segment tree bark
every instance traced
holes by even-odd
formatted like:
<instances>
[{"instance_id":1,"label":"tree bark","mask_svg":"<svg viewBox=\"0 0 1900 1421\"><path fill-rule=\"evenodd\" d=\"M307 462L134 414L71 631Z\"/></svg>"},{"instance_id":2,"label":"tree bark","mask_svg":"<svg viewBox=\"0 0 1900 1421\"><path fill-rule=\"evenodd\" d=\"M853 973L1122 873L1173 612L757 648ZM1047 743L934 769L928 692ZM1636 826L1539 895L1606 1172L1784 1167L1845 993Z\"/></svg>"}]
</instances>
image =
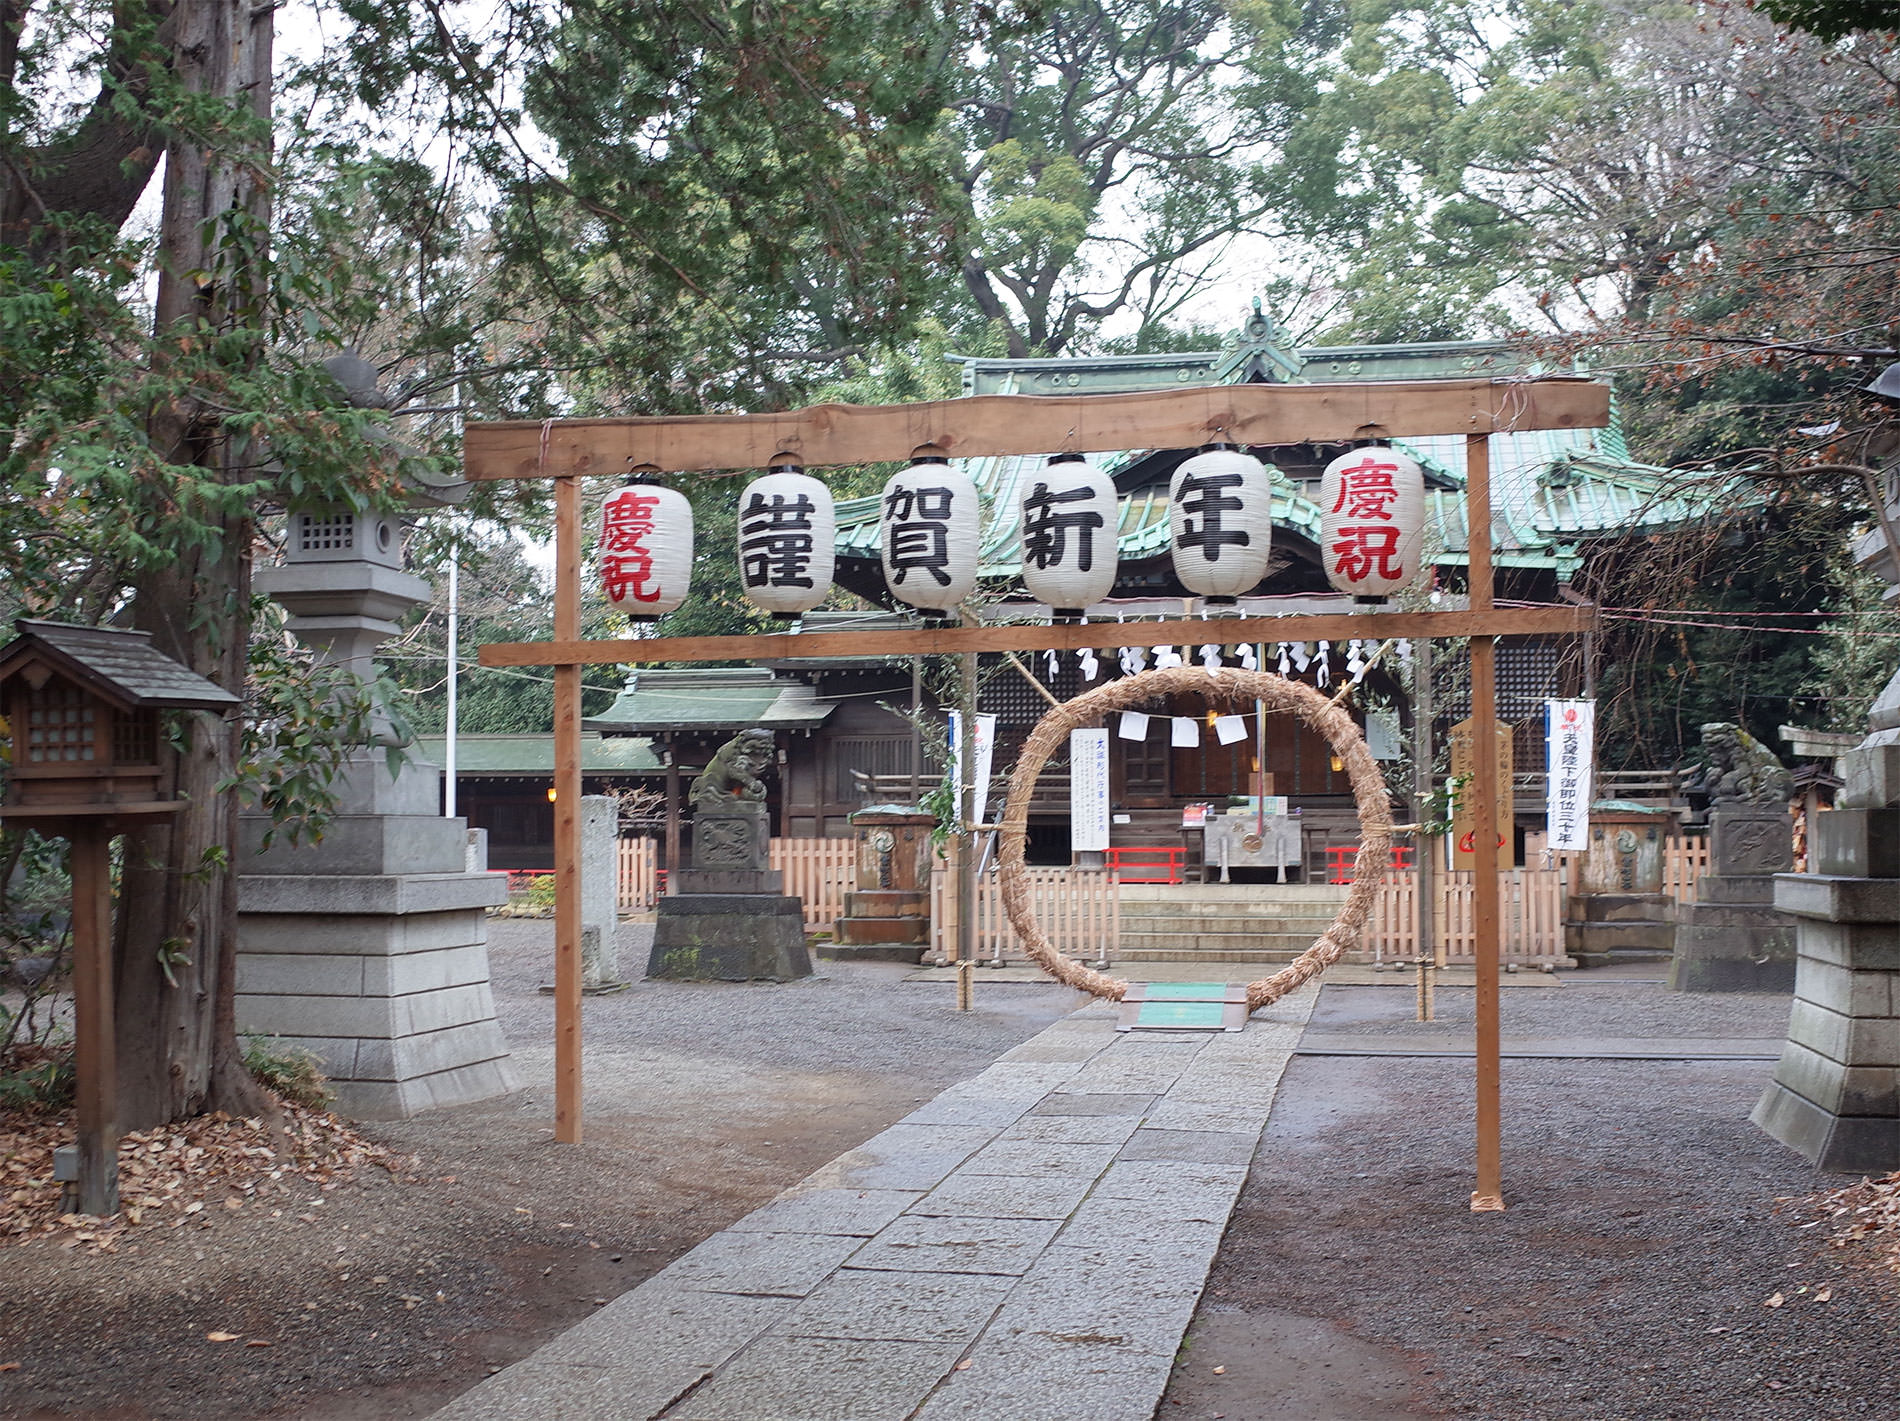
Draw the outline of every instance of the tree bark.
<instances>
[{"instance_id":1,"label":"tree bark","mask_svg":"<svg viewBox=\"0 0 1900 1421\"><path fill-rule=\"evenodd\" d=\"M64 238L59 224L45 220L50 214L95 216L116 230L129 217L159 161L163 139L144 107L152 86L149 65L164 58L174 42L179 8L172 0L114 0L112 29L99 93L79 123L40 146L22 149L11 159L0 161L0 243L18 247L41 261L56 255ZM0 0L0 83L12 84L17 66L19 29L25 23L28 0Z\"/></svg>"},{"instance_id":2,"label":"tree bark","mask_svg":"<svg viewBox=\"0 0 1900 1421\"><path fill-rule=\"evenodd\" d=\"M240 722L198 715L170 760L168 781L187 806L166 825L128 836L117 937L119 1119L131 1131L216 1108L256 1114L264 1100L242 1067L234 1026L236 884L228 856L236 849L236 796L217 789L236 767ZM245 318L263 296L262 242L271 213L267 186L272 56L272 11L249 0L180 0L173 15L175 72L189 90L246 110L259 124L247 147L216 151L190 139L173 142L167 152L155 324L161 349L208 338ZM252 520L246 511L191 515L211 524L214 538L182 540L177 561L142 578L134 589L134 625L153 634L155 648L241 696L248 646ZM181 396L153 413L148 432L157 459L197 466L204 482L228 484L246 478L249 453L202 404ZM147 516L165 518L169 492L155 473ZM235 221L248 231L254 246L219 241Z\"/></svg>"}]
</instances>

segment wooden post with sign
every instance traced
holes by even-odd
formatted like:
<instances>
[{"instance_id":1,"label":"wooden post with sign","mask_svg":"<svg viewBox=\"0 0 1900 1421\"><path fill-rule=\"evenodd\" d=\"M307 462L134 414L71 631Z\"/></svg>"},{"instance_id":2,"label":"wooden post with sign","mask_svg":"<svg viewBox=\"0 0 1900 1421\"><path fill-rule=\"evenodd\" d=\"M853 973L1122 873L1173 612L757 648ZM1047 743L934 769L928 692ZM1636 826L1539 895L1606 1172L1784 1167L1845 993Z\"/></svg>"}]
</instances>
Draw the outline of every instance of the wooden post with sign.
<instances>
[{"instance_id":1,"label":"wooden post with sign","mask_svg":"<svg viewBox=\"0 0 1900 1421\"><path fill-rule=\"evenodd\" d=\"M1604 426L1610 413L1607 386L1573 376L1529 379L1226 385L1093 396L976 396L906 405L863 407L831 405L778 413L469 424L464 431L464 470L470 479L553 479L558 502L557 626L553 643L482 646L483 666L549 666L556 669L557 808L556 827L557 904L578 893L578 667L587 664L760 660L777 656L902 656L1113 647L1127 634L1116 625L922 627L897 633L668 638L603 642L578 641L578 478L642 471L731 475L786 457L810 468L906 459L921 450L948 457L1364 441L1424 435L1463 435L1466 441L1470 579L1470 611L1229 619L1222 630L1232 640L1471 637L1475 729L1478 1006L1477 1179L1473 1209L1501 1209L1498 1091L1498 936L1495 649L1498 636L1584 632L1592 610L1584 607L1496 608L1493 600L1488 438L1496 432ZM557 915L557 1136L579 1139L579 993L567 981L578 983L578 910ZM1190 640L1206 623L1183 616L1146 624L1144 635Z\"/></svg>"},{"instance_id":2,"label":"wooden post with sign","mask_svg":"<svg viewBox=\"0 0 1900 1421\"><path fill-rule=\"evenodd\" d=\"M1452 827L1452 868L1467 872L1476 869L1477 796L1474 719L1468 718L1451 727L1450 772L1469 788L1457 796L1454 805ZM1513 779L1514 767L1512 729L1507 723L1493 720L1493 746L1492 803L1497 870L1516 868L1515 852Z\"/></svg>"},{"instance_id":3,"label":"wooden post with sign","mask_svg":"<svg viewBox=\"0 0 1900 1421\"><path fill-rule=\"evenodd\" d=\"M0 717L11 731L12 753L6 797L0 811L7 824L69 839L71 849L73 982L76 1090L74 1169L54 1171L70 1185L64 1200L68 1211L101 1216L117 1212L117 1090L113 994L110 841L122 830L183 808L161 786L159 713L164 710L230 711L239 698L152 649L149 634L21 619L15 625L18 637L0 649Z\"/></svg>"}]
</instances>

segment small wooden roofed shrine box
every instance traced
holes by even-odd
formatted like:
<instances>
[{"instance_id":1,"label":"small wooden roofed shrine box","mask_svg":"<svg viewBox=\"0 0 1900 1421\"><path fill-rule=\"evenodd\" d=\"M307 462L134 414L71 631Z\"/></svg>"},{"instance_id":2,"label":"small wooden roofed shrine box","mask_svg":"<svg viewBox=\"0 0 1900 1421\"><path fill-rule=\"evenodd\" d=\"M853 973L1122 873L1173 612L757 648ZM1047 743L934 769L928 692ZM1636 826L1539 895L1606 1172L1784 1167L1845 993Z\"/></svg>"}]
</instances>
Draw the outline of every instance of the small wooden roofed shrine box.
<instances>
[{"instance_id":1,"label":"small wooden roofed shrine box","mask_svg":"<svg viewBox=\"0 0 1900 1421\"><path fill-rule=\"evenodd\" d=\"M11 730L13 746L7 790L0 815L13 822L52 822L71 817L148 815L175 811L180 805L159 791L159 712L168 709L224 711L236 706L239 698L152 648L150 633L20 619L14 623L17 637L0 649L0 708Z\"/></svg>"}]
</instances>

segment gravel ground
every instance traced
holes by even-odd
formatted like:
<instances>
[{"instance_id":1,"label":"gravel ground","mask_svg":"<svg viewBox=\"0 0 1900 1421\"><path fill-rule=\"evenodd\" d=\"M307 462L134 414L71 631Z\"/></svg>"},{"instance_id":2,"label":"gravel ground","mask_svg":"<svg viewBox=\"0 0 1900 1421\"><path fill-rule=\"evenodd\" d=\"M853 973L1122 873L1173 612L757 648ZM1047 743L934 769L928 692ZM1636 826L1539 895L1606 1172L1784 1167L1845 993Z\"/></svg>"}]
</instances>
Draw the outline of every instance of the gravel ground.
<instances>
[{"instance_id":1,"label":"gravel ground","mask_svg":"<svg viewBox=\"0 0 1900 1421\"><path fill-rule=\"evenodd\" d=\"M527 1088L506 1099L363 1129L365 1134L419 1160L412 1178L365 1169L351 1183L208 1208L179 1226L129 1229L108 1254L41 1237L0 1253L0 1417L125 1420L288 1417L324 1421L426 1416L498 1367L519 1359L605 1301L1074 1008L1079 996L1052 984L979 985L975 1011L956 1014L951 984L904 982L901 966L820 966L819 975L790 984L638 984L629 991L585 1000L584 1144L552 1142L552 999L537 989L551 978L551 923L492 920L492 968L497 1010ZM623 964L643 967L650 928L622 926Z\"/></svg>"},{"instance_id":2,"label":"gravel ground","mask_svg":"<svg viewBox=\"0 0 1900 1421\"><path fill-rule=\"evenodd\" d=\"M1900 1289L1894 1277L1826 1244L1827 1229L1787 1200L1848 1181L1817 1174L1746 1119L1773 1066L1748 1062L1507 1061L1503 1064L1505 1214L1471 1214L1473 1069L1469 1060L1299 1057L1291 1064L1160 1416L1238 1421L1395 1421L1399 1417L1454 1416L1514 1421L1816 1421L1900 1414ZM1785 995L1689 995L1573 977L1559 990L1504 992L1504 1030L1578 1037L1778 1035L1786 1025ZM1438 1024L1412 1024L1409 989L1326 988L1315 1023L1405 1035L1469 1029L1471 992L1441 992Z\"/></svg>"},{"instance_id":3,"label":"gravel ground","mask_svg":"<svg viewBox=\"0 0 1900 1421\"><path fill-rule=\"evenodd\" d=\"M1562 976L1560 987L1508 987L1500 992L1500 1024L1503 1035L1560 1038L1617 1037L1720 1038L1742 1037L1779 1038L1786 1035L1792 998L1784 993L1684 993L1669 991L1661 982L1638 979L1602 983L1581 973ZM1475 990L1440 986L1434 992L1434 1022L1421 1024L1414 1019L1414 993L1408 986L1326 987L1309 1028L1315 1031L1340 1031L1358 1035L1429 1036L1452 1029L1467 1036L1475 1023Z\"/></svg>"}]
</instances>

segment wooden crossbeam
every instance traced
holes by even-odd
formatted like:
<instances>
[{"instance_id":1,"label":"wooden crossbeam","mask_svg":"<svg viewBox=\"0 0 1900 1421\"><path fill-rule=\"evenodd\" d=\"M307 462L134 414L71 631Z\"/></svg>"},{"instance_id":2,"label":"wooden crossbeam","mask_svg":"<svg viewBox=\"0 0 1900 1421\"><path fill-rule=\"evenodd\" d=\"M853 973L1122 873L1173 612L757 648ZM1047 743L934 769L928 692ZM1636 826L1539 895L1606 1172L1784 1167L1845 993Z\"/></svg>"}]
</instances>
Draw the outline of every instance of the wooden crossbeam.
<instances>
[{"instance_id":1,"label":"wooden crossbeam","mask_svg":"<svg viewBox=\"0 0 1900 1421\"><path fill-rule=\"evenodd\" d=\"M908 459L918 449L933 448L953 457L1188 448L1220 440L1251 445L1279 445L1446 434L1471 435L1519 430L1602 427L1610 421L1608 385L1571 376L1532 379L1221 385L1135 393L1067 396L975 396L891 406L820 405L781 413L469 423L464 431L464 473L471 480L526 479L568 475L623 475L637 469L668 473L753 471L785 452L811 468Z\"/></svg>"},{"instance_id":2,"label":"wooden crossbeam","mask_svg":"<svg viewBox=\"0 0 1900 1421\"><path fill-rule=\"evenodd\" d=\"M1017 624L974 627L921 625L897 630L486 644L479 648L480 665L493 667L679 663L955 654L974 652L1019 652L1184 644L1366 639L1574 634L1594 628L1595 607L1563 606L1475 611L1296 615L1283 617L1179 618L1123 623L1101 621L1082 625Z\"/></svg>"}]
</instances>

